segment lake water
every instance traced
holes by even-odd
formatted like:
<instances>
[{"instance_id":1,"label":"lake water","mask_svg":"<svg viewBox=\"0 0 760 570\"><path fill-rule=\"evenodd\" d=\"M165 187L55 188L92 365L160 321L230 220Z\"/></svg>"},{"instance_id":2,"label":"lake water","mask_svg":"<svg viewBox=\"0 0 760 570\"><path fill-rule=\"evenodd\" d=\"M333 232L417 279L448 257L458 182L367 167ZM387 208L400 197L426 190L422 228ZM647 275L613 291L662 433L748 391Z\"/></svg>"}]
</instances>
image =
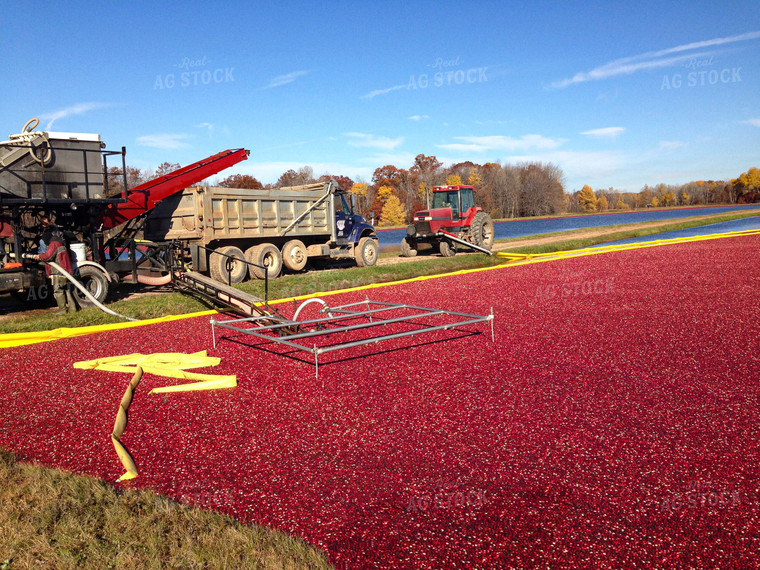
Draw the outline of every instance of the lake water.
<instances>
[{"instance_id":1,"label":"lake water","mask_svg":"<svg viewBox=\"0 0 760 570\"><path fill-rule=\"evenodd\" d=\"M654 241L678 238L701 236L716 233L723 233L750 230L756 230L760 229L760 216L751 218L735 220L680 230L669 231L651 235L604 243L598 245L614 245Z\"/></svg>"},{"instance_id":2,"label":"lake water","mask_svg":"<svg viewBox=\"0 0 760 570\"><path fill-rule=\"evenodd\" d=\"M745 211L760 210L760 204L690 208L684 208L669 210L644 210L633 212L579 216L571 216L558 218L524 219L495 223L495 239L511 238L539 234L611 225L628 224L715 214L733 211ZM381 251L398 247L406 233L406 229L378 230L379 242ZM713 230L707 231L694 228L698 233L693 235L733 230ZM746 223L760 225L760 219L746 220ZM715 224L708 227L718 226L721 224ZM660 240L663 234L658 234ZM743 219L736 222L745 222ZM641 237L636 240L643 241Z\"/></svg>"}]
</instances>

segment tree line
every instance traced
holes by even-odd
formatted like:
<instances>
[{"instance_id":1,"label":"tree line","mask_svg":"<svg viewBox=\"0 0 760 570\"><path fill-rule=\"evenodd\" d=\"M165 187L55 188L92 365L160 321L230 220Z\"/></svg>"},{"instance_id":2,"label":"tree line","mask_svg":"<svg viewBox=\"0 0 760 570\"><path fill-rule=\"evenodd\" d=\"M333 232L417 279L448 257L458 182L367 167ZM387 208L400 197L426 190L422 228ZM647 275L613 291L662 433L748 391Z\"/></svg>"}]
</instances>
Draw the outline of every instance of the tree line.
<instances>
[{"instance_id":1,"label":"tree line","mask_svg":"<svg viewBox=\"0 0 760 570\"><path fill-rule=\"evenodd\" d=\"M580 190L569 192L565 190L563 170L553 163L529 162L514 164L486 163L482 165L468 161L445 167L435 156L419 154L407 169L388 164L376 169L370 181L354 180L346 176L327 173L317 177L310 166L284 172L273 184L264 184L251 175L235 174L218 181L203 181L201 185L257 189L301 185L335 180L341 188L355 195L358 213L375 221L378 226L402 225L409 222L414 212L430 207L433 187L442 185L461 184L473 186L477 204L496 219L551 215L564 213L601 212L613 210L635 210L648 207L664 207L724 203L734 204L760 202L760 169L752 168L731 181L694 181L679 185L659 184L653 187L646 185L638 192L624 192L614 188L594 189L587 184ZM127 185L131 187L179 168L178 164L164 162L153 172L127 167ZM120 190L118 182L111 182L112 194ZM109 172L114 181L119 170L113 167Z\"/></svg>"}]
</instances>

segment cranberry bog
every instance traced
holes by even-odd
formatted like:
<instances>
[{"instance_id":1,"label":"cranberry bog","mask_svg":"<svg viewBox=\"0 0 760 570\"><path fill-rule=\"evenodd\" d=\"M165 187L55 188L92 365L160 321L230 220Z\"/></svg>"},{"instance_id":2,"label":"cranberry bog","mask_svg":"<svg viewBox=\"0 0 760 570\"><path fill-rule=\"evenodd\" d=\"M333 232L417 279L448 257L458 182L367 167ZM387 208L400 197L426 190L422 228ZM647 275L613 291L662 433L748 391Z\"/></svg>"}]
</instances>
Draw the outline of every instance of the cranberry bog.
<instances>
[{"instance_id":1,"label":"cranberry bog","mask_svg":"<svg viewBox=\"0 0 760 570\"><path fill-rule=\"evenodd\" d=\"M633 250L487 270L371 289L371 299L487 315L493 307L495 340L483 324L361 347L320 360L317 379L312 360L259 340L224 332L213 349L209 317L199 317L1 350L3 377L0 395L0 446L16 453L19 459L95 476L122 487L149 487L166 496L295 534L325 551L336 567L418 568L524 566L603 567L744 567L756 565L760 544L760 290L759 236L747 236ZM182 381L146 374L135 392L123 441L140 469L138 478L116 484L123 470L109 438L130 374L72 368L75 362L133 353L202 352L222 359L208 374L237 374L237 388L149 395L152 388ZM330 305L363 301L365 291L325 298Z\"/></svg>"}]
</instances>

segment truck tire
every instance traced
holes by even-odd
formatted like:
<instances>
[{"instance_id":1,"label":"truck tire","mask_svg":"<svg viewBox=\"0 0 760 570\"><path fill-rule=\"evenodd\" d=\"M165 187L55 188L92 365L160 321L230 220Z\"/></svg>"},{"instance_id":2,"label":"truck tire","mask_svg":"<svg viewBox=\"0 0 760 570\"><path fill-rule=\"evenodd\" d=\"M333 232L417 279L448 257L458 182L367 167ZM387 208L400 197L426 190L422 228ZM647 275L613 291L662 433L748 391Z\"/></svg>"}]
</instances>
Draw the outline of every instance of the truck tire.
<instances>
[{"instance_id":1,"label":"truck tire","mask_svg":"<svg viewBox=\"0 0 760 570\"><path fill-rule=\"evenodd\" d=\"M284 266L291 271L301 271L305 266L308 260L308 256L306 248L303 242L299 240L290 240L282 247L282 258Z\"/></svg>"},{"instance_id":2,"label":"truck tire","mask_svg":"<svg viewBox=\"0 0 760 570\"><path fill-rule=\"evenodd\" d=\"M490 216L486 213L481 211L476 214L470 229L473 242L477 245L486 249L491 250L494 240L494 225Z\"/></svg>"},{"instance_id":3,"label":"truck tire","mask_svg":"<svg viewBox=\"0 0 760 570\"><path fill-rule=\"evenodd\" d=\"M280 251L274 244L267 243L249 248L246 253L248 262L255 264L248 267L252 278L261 279L269 278L273 279L279 276L283 265L283 259ZM265 271L260 266L267 267Z\"/></svg>"},{"instance_id":4,"label":"truck tire","mask_svg":"<svg viewBox=\"0 0 760 570\"><path fill-rule=\"evenodd\" d=\"M404 257L413 257L417 255L416 244L411 244L407 238L403 238L401 242L401 255Z\"/></svg>"},{"instance_id":5,"label":"truck tire","mask_svg":"<svg viewBox=\"0 0 760 570\"><path fill-rule=\"evenodd\" d=\"M456 255L456 245L453 243L446 240L442 240L438 245L439 253L444 257L452 257Z\"/></svg>"},{"instance_id":6,"label":"truck tire","mask_svg":"<svg viewBox=\"0 0 760 570\"><path fill-rule=\"evenodd\" d=\"M243 281L248 273L247 265L240 260L246 259L243 253L239 248L232 246L222 246L212 253L209 259L209 273L212 278L223 283L235 284ZM231 255L233 259L226 257Z\"/></svg>"},{"instance_id":7,"label":"truck tire","mask_svg":"<svg viewBox=\"0 0 760 570\"><path fill-rule=\"evenodd\" d=\"M98 302L102 303L106 300L109 289L109 283L107 275L96 267L89 265L79 267L79 281ZM79 305L83 307L89 307L96 305L77 288L72 285L75 298Z\"/></svg>"},{"instance_id":8,"label":"truck tire","mask_svg":"<svg viewBox=\"0 0 760 570\"><path fill-rule=\"evenodd\" d=\"M360 239L358 244L355 249L355 259L358 267L373 266L377 262L378 246L375 239L368 237L364 237Z\"/></svg>"}]
</instances>

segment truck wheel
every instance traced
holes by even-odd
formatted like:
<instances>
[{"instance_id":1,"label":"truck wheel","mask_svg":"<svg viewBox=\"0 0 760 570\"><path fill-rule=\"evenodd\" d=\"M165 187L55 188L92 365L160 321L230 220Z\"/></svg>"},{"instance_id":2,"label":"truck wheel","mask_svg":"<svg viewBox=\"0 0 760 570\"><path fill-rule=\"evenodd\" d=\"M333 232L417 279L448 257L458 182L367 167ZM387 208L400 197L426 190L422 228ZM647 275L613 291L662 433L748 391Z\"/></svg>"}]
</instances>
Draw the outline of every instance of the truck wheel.
<instances>
[{"instance_id":1,"label":"truck wheel","mask_svg":"<svg viewBox=\"0 0 760 570\"><path fill-rule=\"evenodd\" d=\"M246 253L248 262L255 264L248 267L252 278L263 279L268 276L269 280L278 277L282 269L283 259L279 249L272 244L266 243L250 248ZM265 271L260 266L267 267Z\"/></svg>"},{"instance_id":2,"label":"truck wheel","mask_svg":"<svg viewBox=\"0 0 760 570\"><path fill-rule=\"evenodd\" d=\"M378 248L377 243L375 239L368 237L363 237L359 242L355 249L355 259L358 267L373 266L377 262Z\"/></svg>"},{"instance_id":3,"label":"truck wheel","mask_svg":"<svg viewBox=\"0 0 760 570\"><path fill-rule=\"evenodd\" d=\"M292 271L301 271L305 266L308 260L308 256L306 248L303 242L299 240L290 240L282 247L282 258L284 266Z\"/></svg>"},{"instance_id":4,"label":"truck wheel","mask_svg":"<svg viewBox=\"0 0 760 570\"><path fill-rule=\"evenodd\" d=\"M247 273L247 265L241 261L245 259L243 252L238 248L233 246L222 246L212 253L209 259L209 271L212 278L223 283L235 284L243 281Z\"/></svg>"},{"instance_id":5,"label":"truck wheel","mask_svg":"<svg viewBox=\"0 0 760 570\"><path fill-rule=\"evenodd\" d=\"M486 249L491 250L494 240L494 225L490 216L484 212L478 212L475 216L471 228L471 235L475 244Z\"/></svg>"},{"instance_id":6,"label":"truck wheel","mask_svg":"<svg viewBox=\"0 0 760 570\"><path fill-rule=\"evenodd\" d=\"M442 240L444 241L439 242L439 250L440 254L444 257L452 257L456 255L456 247L453 243L446 240Z\"/></svg>"},{"instance_id":7,"label":"truck wheel","mask_svg":"<svg viewBox=\"0 0 760 570\"><path fill-rule=\"evenodd\" d=\"M412 245L407 238L403 238L401 242L401 255L404 257L413 257L417 255L416 244Z\"/></svg>"},{"instance_id":8,"label":"truck wheel","mask_svg":"<svg viewBox=\"0 0 760 570\"><path fill-rule=\"evenodd\" d=\"M79 267L79 281L84 287L99 303L103 303L106 299L109 289L109 282L105 273L97 268L90 265ZM95 303L88 298L77 288L72 285L74 294L79 305L83 307L88 307L95 306Z\"/></svg>"}]
</instances>

